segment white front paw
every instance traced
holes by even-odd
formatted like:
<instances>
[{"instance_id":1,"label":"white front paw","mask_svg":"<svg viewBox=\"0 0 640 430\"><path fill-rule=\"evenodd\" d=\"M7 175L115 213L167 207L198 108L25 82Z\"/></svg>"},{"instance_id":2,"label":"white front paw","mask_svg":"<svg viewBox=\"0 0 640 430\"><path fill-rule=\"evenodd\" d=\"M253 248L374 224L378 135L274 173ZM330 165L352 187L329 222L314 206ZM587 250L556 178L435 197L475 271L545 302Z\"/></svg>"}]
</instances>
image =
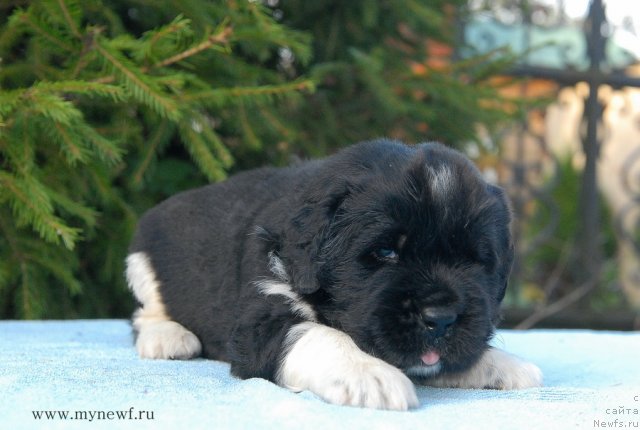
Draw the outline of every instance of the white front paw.
<instances>
[{"instance_id":1,"label":"white front paw","mask_svg":"<svg viewBox=\"0 0 640 430\"><path fill-rule=\"evenodd\" d=\"M441 375L425 381L426 384L441 387L482 389L483 388L508 390L529 388L542 386L543 376L541 370L535 365L499 349L489 348L482 356L470 369L459 373Z\"/></svg>"},{"instance_id":2,"label":"white front paw","mask_svg":"<svg viewBox=\"0 0 640 430\"><path fill-rule=\"evenodd\" d=\"M496 372L498 378L490 384L490 388L502 389L506 390L532 388L542 386L543 378L542 372L537 366L532 363L524 361L514 356L509 356L509 359L504 361L500 364L502 367L500 371Z\"/></svg>"},{"instance_id":3,"label":"white front paw","mask_svg":"<svg viewBox=\"0 0 640 430\"><path fill-rule=\"evenodd\" d=\"M400 370L379 359L371 356L360 350L349 336L342 332L329 327L314 323L302 323L292 328L287 337L288 350L281 365L277 379L279 384L295 391L309 390L326 401L334 404L394 410L406 410L419 405L413 384Z\"/></svg>"},{"instance_id":4,"label":"white front paw","mask_svg":"<svg viewBox=\"0 0 640 430\"><path fill-rule=\"evenodd\" d=\"M360 362L344 363L325 377L320 376L310 381L309 390L315 393L325 400L334 404L402 411L418 406L418 401L413 384L400 370L380 360L370 359Z\"/></svg>"}]
</instances>

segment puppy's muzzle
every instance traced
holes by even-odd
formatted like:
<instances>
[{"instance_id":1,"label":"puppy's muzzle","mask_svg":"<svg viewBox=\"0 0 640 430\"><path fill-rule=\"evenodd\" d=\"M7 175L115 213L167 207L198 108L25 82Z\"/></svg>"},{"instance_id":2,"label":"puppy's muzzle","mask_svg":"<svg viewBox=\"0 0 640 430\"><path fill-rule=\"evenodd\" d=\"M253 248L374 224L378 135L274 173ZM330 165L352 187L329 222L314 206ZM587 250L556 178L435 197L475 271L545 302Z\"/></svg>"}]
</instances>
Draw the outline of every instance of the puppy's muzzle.
<instances>
[{"instance_id":1,"label":"puppy's muzzle","mask_svg":"<svg viewBox=\"0 0 640 430\"><path fill-rule=\"evenodd\" d=\"M458 317L457 313L450 309L436 308L425 308L422 313L422 319L427 331L428 335L434 338L439 338L444 336L448 328L454 324Z\"/></svg>"}]
</instances>

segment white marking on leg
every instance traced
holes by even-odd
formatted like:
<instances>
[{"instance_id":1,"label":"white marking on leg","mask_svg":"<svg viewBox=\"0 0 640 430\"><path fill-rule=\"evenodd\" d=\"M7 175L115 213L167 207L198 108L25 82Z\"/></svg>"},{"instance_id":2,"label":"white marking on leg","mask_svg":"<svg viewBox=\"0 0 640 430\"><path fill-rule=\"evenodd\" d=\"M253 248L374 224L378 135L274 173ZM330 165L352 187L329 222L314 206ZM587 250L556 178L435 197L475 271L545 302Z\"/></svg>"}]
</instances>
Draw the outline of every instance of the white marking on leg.
<instances>
[{"instance_id":1,"label":"white marking on leg","mask_svg":"<svg viewBox=\"0 0 640 430\"><path fill-rule=\"evenodd\" d=\"M290 279L283 262L272 250L268 255L269 259L268 267L271 272L275 275L277 279L283 282L288 283Z\"/></svg>"},{"instance_id":2,"label":"white marking on leg","mask_svg":"<svg viewBox=\"0 0 640 430\"><path fill-rule=\"evenodd\" d=\"M418 400L412 382L397 368L360 350L348 335L338 330L317 323L305 322L292 327L287 335L284 345L286 352L276 378L278 384L294 391L309 390L330 403L336 404L394 410L404 410L418 406Z\"/></svg>"},{"instance_id":3,"label":"white marking on leg","mask_svg":"<svg viewBox=\"0 0 640 430\"><path fill-rule=\"evenodd\" d=\"M154 316L159 319L166 320L168 319L159 293L160 285L156 278L155 273L146 254L142 252L138 252L129 255L126 260L126 277L129 288L137 299L139 303L143 305L145 317L150 318Z\"/></svg>"},{"instance_id":4,"label":"white marking on leg","mask_svg":"<svg viewBox=\"0 0 640 430\"><path fill-rule=\"evenodd\" d=\"M280 295L285 297L293 312L305 319L311 321L317 321L317 316L315 311L311 305L303 300L301 296L293 290L289 282L289 277L282 261L273 252L269 252L269 270L276 276L277 280L271 280L267 279L254 282L254 284L260 293L264 295Z\"/></svg>"},{"instance_id":5,"label":"white marking on leg","mask_svg":"<svg viewBox=\"0 0 640 430\"><path fill-rule=\"evenodd\" d=\"M279 295L285 297L292 311L306 320L311 321L317 321L317 316L315 311L311 305L303 300L300 295L293 291L289 284L277 281L267 280L255 282L256 287L261 294L268 295Z\"/></svg>"},{"instance_id":6,"label":"white marking on leg","mask_svg":"<svg viewBox=\"0 0 640 430\"><path fill-rule=\"evenodd\" d=\"M136 341L136 348L141 358L172 359L187 359L199 355L201 351L201 344L197 337L183 326L168 317L159 291L160 285L147 255L142 252L129 254L126 260L126 277L130 289L142 306L133 315L133 326L138 333Z\"/></svg>"},{"instance_id":7,"label":"white marking on leg","mask_svg":"<svg viewBox=\"0 0 640 430\"><path fill-rule=\"evenodd\" d=\"M543 376L541 370L535 365L499 349L490 347L483 355L477 363L470 369L462 373L437 376L436 378L427 380L424 384L441 387L470 388L487 388L508 390L529 388L542 386Z\"/></svg>"}]
</instances>

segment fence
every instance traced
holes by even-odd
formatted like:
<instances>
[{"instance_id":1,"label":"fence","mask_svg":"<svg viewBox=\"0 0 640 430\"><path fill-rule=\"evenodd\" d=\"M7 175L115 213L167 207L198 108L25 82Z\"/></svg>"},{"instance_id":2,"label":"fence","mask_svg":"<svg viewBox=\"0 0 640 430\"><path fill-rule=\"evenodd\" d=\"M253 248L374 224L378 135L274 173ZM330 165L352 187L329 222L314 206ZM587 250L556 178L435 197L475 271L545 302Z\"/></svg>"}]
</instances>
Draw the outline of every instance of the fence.
<instances>
[{"instance_id":1,"label":"fence","mask_svg":"<svg viewBox=\"0 0 640 430\"><path fill-rule=\"evenodd\" d=\"M639 61L640 31L640 9L635 16L631 2L593 0L576 9L582 2L557 0L471 1L461 25L462 49L458 54L463 57L468 53L487 53L507 45L520 54L520 60L509 72L512 76L531 78L522 81L520 89L523 96L528 93L533 82L546 82L556 86L558 94L573 93L573 113L579 116L574 128L580 142L577 148L580 170L577 194L571 203L575 205L574 233L556 254L556 261L536 283L540 297L534 309L520 314L520 327L529 327L569 307L583 323L589 320L587 298L612 275L615 279L613 283L624 296L627 309L640 309L640 245L638 232L640 204L640 92L631 88L640 88L640 79L629 74L629 66ZM526 266L545 244L557 239L566 202L559 202L555 190L567 184L566 171L563 167L562 151L550 144L552 134L568 124L553 123L553 112L548 109L528 111L517 126L501 137L503 153L500 178L512 199L515 216L514 233L519 247L513 278L516 291L521 296L532 276ZM623 133L614 126L610 117L621 102L623 107L633 130ZM608 264L603 251L609 217L615 241L615 260ZM628 312L630 321L619 323L628 328L639 323L635 312ZM612 319L596 319L595 326L613 326ZM607 13L607 6L615 7L616 14ZM601 195L605 197L605 214L602 209ZM531 232L531 223L537 223L536 232ZM625 313L618 309L617 317ZM619 8L623 2L627 10Z\"/></svg>"}]
</instances>

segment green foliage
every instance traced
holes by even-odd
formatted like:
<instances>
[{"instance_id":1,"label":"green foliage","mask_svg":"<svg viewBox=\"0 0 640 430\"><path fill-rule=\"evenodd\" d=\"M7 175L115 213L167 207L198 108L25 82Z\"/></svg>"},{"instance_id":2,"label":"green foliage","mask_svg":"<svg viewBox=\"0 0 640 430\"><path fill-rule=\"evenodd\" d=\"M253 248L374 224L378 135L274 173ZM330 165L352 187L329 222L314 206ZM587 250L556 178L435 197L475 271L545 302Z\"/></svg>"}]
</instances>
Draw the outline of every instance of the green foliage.
<instances>
[{"instance_id":1,"label":"green foliage","mask_svg":"<svg viewBox=\"0 0 640 430\"><path fill-rule=\"evenodd\" d=\"M291 155L318 155L356 141L381 136L399 137L411 142L437 138L453 145L474 138L474 125L479 122L491 123L503 117L502 110L486 103L500 99L489 81L496 63L485 57L452 64L430 48L435 41L449 42L453 35L444 31L452 22L452 2L334 1L270 1L271 7L258 1L76 0L9 1L0 4L0 316L15 318L103 317L127 315L132 306L122 277L126 249L139 214L163 198L187 188L222 179L234 171L266 163L285 164Z\"/></svg>"},{"instance_id":2,"label":"green foliage","mask_svg":"<svg viewBox=\"0 0 640 430\"><path fill-rule=\"evenodd\" d=\"M310 75L319 82L318 89L308 97L308 102L286 117L304 124L298 138L305 142L304 153L318 154L355 141L380 136L390 136L410 142L437 140L454 146L475 138L477 123L493 124L505 117L503 109L488 105L487 101L496 102L502 99L488 80L499 70L504 70L504 63L495 68L497 61L479 57L459 62L445 61L446 47L452 45L455 38L453 14L466 0L421 2L417 1L388 1L367 0L359 2L287 0L281 2L283 22L294 28L312 31L315 61L297 71Z\"/></svg>"},{"instance_id":3,"label":"green foliage","mask_svg":"<svg viewBox=\"0 0 640 430\"><path fill-rule=\"evenodd\" d=\"M145 180L158 174L153 171L155 158L174 145L173 152L184 148L199 168L199 174L192 171L189 185L223 179L235 160L215 126L217 114L237 111L238 99L258 94L256 104L264 107L298 92L313 89L313 82L303 79L291 83L267 66L264 73L257 73L284 39L299 40L292 45L302 58L309 57L306 36L278 25L263 6L249 3L228 4L226 8L209 7L206 21L195 23L178 12L164 24L145 31L125 32L126 26L110 8L118 9L120 3L119 2L37 1L23 9L6 7L0 47L3 62L0 71L0 232L0 290L2 315L25 318L119 314L125 309L102 291L124 291L122 260L138 213L157 199L144 196ZM258 36L264 53L262 63L235 52L243 44L250 44ZM220 70L203 67L209 63L220 64L234 63L237 69L255 69L247 79L227 65ZM216 80L217 72L226 77Z\"/></svg>"},{"instance_id":4,"label":"green foliage","mask_svg":"<svg viewBox=\"0 0 640 430\"><path fill-rule=\"evenodd\" d=\"M526 307L552 302L571 292L571 288L580 283L583 276L584 269L577 259L577 252L579 233L579 205L575 202L581 187L581 171L574 167L570 157L559 160L559 176L548 199L539 196L530 208L532 218L526 225L522 242L530 246L532 250L524 255L523 272L520 277L526 281L523 285L510 289L506 304L517 307ZM598 233L602 248L604 265L603 282L599 283L591 296L592 302L588 305L596 308L620 300L620 295L611 290L611 286L617 278L616 245L612 216L602 197L600 207L602 231ZM547 230L551 227L551 235ZM535 241L537 245L532 246Z\"/></svg>"}]
</instances>

